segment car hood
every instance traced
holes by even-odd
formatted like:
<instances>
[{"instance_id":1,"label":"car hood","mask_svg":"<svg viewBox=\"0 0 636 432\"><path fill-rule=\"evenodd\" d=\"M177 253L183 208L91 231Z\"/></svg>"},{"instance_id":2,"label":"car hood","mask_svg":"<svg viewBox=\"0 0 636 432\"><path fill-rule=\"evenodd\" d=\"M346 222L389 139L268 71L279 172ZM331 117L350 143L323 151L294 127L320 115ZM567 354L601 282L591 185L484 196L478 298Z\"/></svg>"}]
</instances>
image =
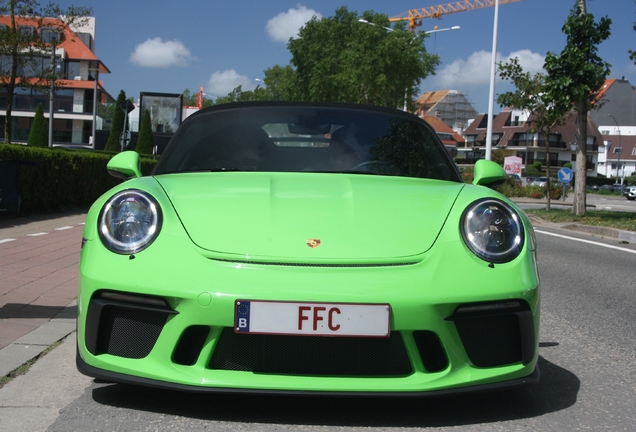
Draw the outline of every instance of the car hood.
<instances>
[{"instance_id":1,"label":"car hood","mask_svg":"<svg viewBox=\"0 0 636 432\"><path fill-rule=\"evenodd\" d=\"M444 224L451 208L464 184L426 179L361 175L306 173L252 173L227 172L163 175L155 177L165 190L192 241L199 247L229 258L259 260L294 260L300 262L366 262L370 260L383 260L389 262L419 255L432 246Z\"/></svg>"}]
</instances>

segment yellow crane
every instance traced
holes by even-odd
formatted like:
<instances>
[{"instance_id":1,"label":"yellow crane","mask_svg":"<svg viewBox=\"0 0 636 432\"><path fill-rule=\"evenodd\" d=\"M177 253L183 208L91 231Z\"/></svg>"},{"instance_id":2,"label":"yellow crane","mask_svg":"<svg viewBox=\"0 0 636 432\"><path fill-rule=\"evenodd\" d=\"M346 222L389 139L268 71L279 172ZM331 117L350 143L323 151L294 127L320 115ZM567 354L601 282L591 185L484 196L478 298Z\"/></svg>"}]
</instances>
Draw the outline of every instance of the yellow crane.
<instances>
[{"instance_id":1,"label":"yellow crane","mask_svg":"<svg viewBox=\"0 0 636 432\"><path fill-rule=\"evenodd\" d=\"M463 0L451 3L436 5L438 6L431 6L419 9L411 9L395 17L389 18L390 22L409 21L408 27L410 31L415 31L417 26L421 26L423 18L439 18L443 15L453 13L494 6L496 0ZM499 0L499 5L504 4L521 1L522 0Z\"/></svg>"}]
</instances>

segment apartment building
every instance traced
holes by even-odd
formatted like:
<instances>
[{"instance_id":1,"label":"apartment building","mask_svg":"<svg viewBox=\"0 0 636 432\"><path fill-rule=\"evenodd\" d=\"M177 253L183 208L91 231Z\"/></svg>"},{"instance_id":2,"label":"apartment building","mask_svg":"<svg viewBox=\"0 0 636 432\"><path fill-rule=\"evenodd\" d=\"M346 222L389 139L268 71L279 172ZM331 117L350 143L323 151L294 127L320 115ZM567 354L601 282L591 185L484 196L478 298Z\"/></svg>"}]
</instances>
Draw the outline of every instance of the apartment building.
<instances>
[{"instance_id":1,"label":"apartment building","mask_svg":"<svg viewBox=\"0 0 636 432\"><path fill-rule=\"evenodd\" d=\"M42 53L34 60L41 71L54 66L59 79L55 81L55 89L53 97L53 145L60 146L94 147L94 136L98 131L109 128L109 113L104 104L113 103L115 99L104 89L99 74L111 73L95 53L95 17L88 17L85 24L80 28L62 30L61 20L53 18L45 18L41 21L33 19L16 17L16 23L20 31L38 33L41 40L49 44L51 51ZM15 143L26 142L38 104L43 104L45 117L49 118L50 98L50 91L38 91L25 87L17 87L13 97L11 141ZM6 119L7 97L6 77L0 81L0 127L4 130ZM0 56L0 75L6 75L11 65L11 58L7 56ZM10 25L10 16L0 16L0 28ZM19 75L29 76L29 71L19 71ZM53 50L55 50L55 65L52 64Z\"/></svg>"},{"instance_id":2,"label":"apartment building","mask_svg":"<svg viewBox=\"0 0 636 432\"><path fill-rule=\"evenodd\" d=\"M548 160L551 167L559 167L569 162L575 169L576 165L576 112L567 113L562 124L552 129L548 135L549 149L547 153L545 138L542 134L530 132L530 114L525 111L517 110L504 110L493 118L491 150L502 149L509 150L522 159L524 166L540 160L545 166ZM458 148L458 157L467 163L473 163L477 160L485 158L488 115L480 114L475 119L464 131L465 145ZM599 151L599 146L604 146L603 137L594 123L588 116L587 145L587 163L586 168L591 175L595 175L597 170Z\"/></svg>"}]
</instances>

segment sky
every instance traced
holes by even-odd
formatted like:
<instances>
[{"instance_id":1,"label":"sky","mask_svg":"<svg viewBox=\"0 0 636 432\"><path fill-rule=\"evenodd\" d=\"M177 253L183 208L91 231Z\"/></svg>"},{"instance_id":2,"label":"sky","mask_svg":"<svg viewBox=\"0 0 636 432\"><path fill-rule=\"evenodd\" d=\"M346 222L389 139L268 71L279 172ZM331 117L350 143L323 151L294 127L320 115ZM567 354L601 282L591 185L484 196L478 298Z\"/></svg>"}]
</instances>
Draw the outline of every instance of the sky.
<instances>
[{"instance_id":1,"label":"sky","mask_svg":"<svg viewBox=\"0 0 636 432\"><path fill-rule=\"evenodd\" d=\"M115 99L121 90L138 100L141 92L183 93L186 88L193 94L202 86L207 97L224 96L240 84L244 90L253 90L264 76L263 72L272 66L289 64L291 55L287 48L288 38L297 36L298 29L313 16L322 17L333 16L339 7L344 6L360 15L368 9L394 18L409 10L449 3L449 0L255 0L73 0L55 2L65 9L70 5L90 7L96 20L96 54L112 73L99 75L106 89ZM457 90L463 93L479 112L487 112L492 59L495 6L442 15L441 19L425 19L419 30L441 29L459 26L459 30L431 33L424 43L428 52L439 55L441 63L434 76L427 77L419 86L419 93L441 90ZM497 62L518 56L525 70L533 73L541 71L547 52L560 53L566 45L566 38L561 29L576 0L522 0L499 5L497 36ZM628 49L636 50L636 0L587 0L587 12L594 15L595 21L606 16L612 20L611 36L599 46L599 56L612 65L609 78L626 78L636 87L636 66L629 58ZM513 89L510 84L496 79L494 95ZM495 102L494 113L501 109Z\"/></svg>"}]
</instances>

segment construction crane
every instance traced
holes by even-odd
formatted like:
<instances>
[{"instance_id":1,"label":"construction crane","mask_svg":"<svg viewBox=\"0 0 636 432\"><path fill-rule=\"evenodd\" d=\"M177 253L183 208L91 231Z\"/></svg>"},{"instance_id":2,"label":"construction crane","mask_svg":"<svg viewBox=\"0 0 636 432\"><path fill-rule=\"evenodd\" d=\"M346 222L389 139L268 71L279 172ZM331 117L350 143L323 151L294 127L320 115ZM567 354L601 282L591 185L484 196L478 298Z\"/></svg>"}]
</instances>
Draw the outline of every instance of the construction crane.
<instances>
[{"instance_id":1,"label":"construction crane","mask_svg":"<svg viewBox=\"0 0 636 432\"><path fill-rule=\"evenodd\" d=\"M494 6L496 0L463 0L450 3L418 9L411 9L395 17L389 18L390 22L409 21L408 27L410 31L415 32L417 26L422 26L422 19L427 18L439 18L443 15L453 13ZM499 5L504 4L521 1L522 0L499 0Z\"/></svg>"}]
</instances>

